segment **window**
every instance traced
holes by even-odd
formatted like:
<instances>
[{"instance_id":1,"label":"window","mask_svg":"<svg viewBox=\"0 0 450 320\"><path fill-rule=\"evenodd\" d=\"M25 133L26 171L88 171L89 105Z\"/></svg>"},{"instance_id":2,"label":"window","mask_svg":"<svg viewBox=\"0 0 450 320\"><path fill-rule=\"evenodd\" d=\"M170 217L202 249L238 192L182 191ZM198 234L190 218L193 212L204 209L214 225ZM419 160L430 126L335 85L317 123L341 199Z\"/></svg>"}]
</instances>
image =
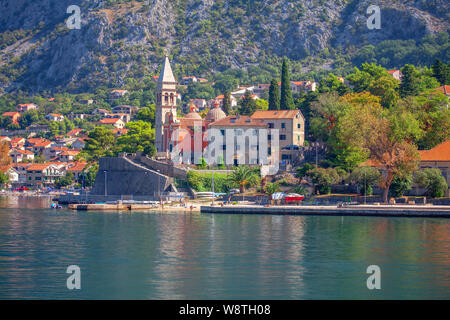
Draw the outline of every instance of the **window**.
<instances>
[{"instance_id":1,"label":"window","mask_svg":"<svg viewBox=\"0 0 450 320\"><path fill-rule=\"evenodd\" d=\"M280 140L286 140L286 135L280 135Z\"/></svg>"},{"instance_id":2,"label":"window","mask_svg":"<svg viewBox=\"0 0 450 320\"><path fill-rule=\"evenodd\" d=\"M220 130L222 136L225 136L225 130Z\"/></svg>"},{"instance_id":3,"label":"window","mask_svg":"<svg viewBox=\"0 0 450 320\"><path fill-rule=\"evenodd\" d=\"M222 150L226 150L226 145L222 145Z\"/></svg>"},{"instance_id":4,"label":"window","mask_svg":"<svg viewBox=\"0 0 450 320\"><path fill-rule=\"evenodd\" d=\"M274 123L268 123L269 128L274 128Z\"/></svg>"},{"instance_id":5,"label":"window","mask_svg":"<svg viewBox=\"0 0 450 320\"><path fill-rule=\"evenodd\" d=\"M271 140L272 137L269 133L268 138L268 140Z\"/></svg>"},{"instance_id":6,"label":"window","mask_svg":"<svg viewBox=\"0 0 450 320\"><path fill-rule=\"evenodd\" d=\"M285 123L281 123L281 128L283 129L287 128L286 127Z\"/></svg>"},{"instance_id":7,"label":"window","mask_svg":"<svg viewBox=\"0 0 450 320\"><path fill-rule=\"evenodd\" d=\"M300 140L300 136L297 136L298 140L299 142Z\"/></svg>"},{"instance_id":8,"label":"window","mask_svg":"<svg viewBox=\"0 0 450 320\"><path fill-rule=\"evenodd\" d=\"M299 124L301 123L297 124L297 128L300 129L301 128L301 124Z\"/></svg>"},{"instance_id":9,"label":"window","mask_svg":"<svg viewBox=\"0 0 450 320\"><path fill-rule=\"evenodd\" d=\"M273 153L271 151L271 147L269 147L268 150L268 154L269 156Z\"/></svg>"}]
</instances>

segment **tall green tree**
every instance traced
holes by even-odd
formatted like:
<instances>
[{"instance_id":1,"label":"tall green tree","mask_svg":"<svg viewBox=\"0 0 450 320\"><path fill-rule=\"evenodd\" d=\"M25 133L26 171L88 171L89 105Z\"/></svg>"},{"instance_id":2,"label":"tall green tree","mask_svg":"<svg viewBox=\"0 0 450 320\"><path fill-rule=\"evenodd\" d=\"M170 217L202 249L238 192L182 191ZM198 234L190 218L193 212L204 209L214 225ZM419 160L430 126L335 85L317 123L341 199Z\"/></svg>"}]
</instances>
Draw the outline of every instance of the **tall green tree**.
<instances>
[{"instance_id":1,"label":"tall green tree","mask_svg":"<svg viewBox=\"0 0 450 320\"><path fill-rule=\"evenodd\" d=\"M439 82L441 85L445 85L449 83L450 81L450 65L443 63L440 59L436 59L432 67L433 75Z\"/></svg>"},{"instance_id":2,"label":"tall green tree","mask_svg":"<svg viewBox=\"0 0 450 320\"><path fill-rule=\"evenodd\" d=\"M283 110L290 110L295 109L295 106L294 101L292 95L290 83L290 77L288 61L286 57L283 59L282 70L281 89L280 104L280 108Z\"/></svg>"},{"instance_id":3,"label":"tall green tree","mask_svg":"<svg viewBox=\"0 0 450 320\"><path fill-rule=\"evenodd\" d=\"M253 99L252 94L251 92L247 90L242 100L240 101L239 106L239 114L244 115L252 115L257 109L257 104L255 100Z\"/></svg>"},{"instance_id":4,"label":"tall green tree","mask_svg":"<svg viewBox=\"0 0 450 320\"><path fill-rule=\"evenodd\" d=\"M403 74L402 79L399 90L400 96L404 98L404 97L411 96L415 96L419 94L419 79L420 75L419 73L413 65L406 64L401 70L402 74Z\"/></svg>"},{"instance_id":5,"label":"tall green tree","mask_svg":"<svg viewBox=\"0 0 450 320\"><path fill-rule=\"evenodd\" d=\"M117 140L117 144L120 151L130 153L134 153L138 151L143 151L145 155L153 156L155 152L154 139L154 131L152 128L150 123L146 122L139 120L141 121L129 122L126 127L128 130L127 134L120 136Z\"/></svg>"},{"instance_id":6,"label":"tall green tree","mask_svg":"<svg viewBox=\"0 0 450 320\"><path fill-rule=\"evenodd\" d=\"M231 111L231 92L227 90L226 92L225 90L223 104L222 108L226 115L229 115Z\"/></svg>"},{"instance_id":7,"label":"tall green tree","mask_svg":"<svg viewBox=\"0 0 450 320\"><path fill-rule=\"evenodd\" d=\"M86 143L85 147L82 152L82 156L88 159L93 160L97 160L101 157L110 156L114 155L116 139L115 138L112 131L110 129L103 127L97 127L88 134L89 138Z\"/></svg>"},{"instance_id":8,"label":"tall green tree","mask_svg":"<svg viewBox=\"0 0 450 320\"><path fill-rule=\"evenodd\" d=\"M269 93L269 110L280 110L280 90L277 79L272 79L270 84Z\"/></svg>"}]
</instances>

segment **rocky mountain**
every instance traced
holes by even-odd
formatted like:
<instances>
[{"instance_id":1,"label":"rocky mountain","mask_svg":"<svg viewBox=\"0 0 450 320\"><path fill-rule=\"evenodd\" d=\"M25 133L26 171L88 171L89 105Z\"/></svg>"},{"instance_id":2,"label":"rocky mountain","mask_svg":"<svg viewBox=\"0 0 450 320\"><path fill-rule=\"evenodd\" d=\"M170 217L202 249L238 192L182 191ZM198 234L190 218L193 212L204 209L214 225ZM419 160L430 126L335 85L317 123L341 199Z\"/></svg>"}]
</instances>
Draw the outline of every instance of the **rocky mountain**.
<instances>
[{"instance_id":1,"label":"rocky mountain","mask_svg":"<svg viewBox=\"0 0 450 320\"><path fill-rule=\"evenodd\" d=\"M202 75L225 71L231 68L246 68L263 64L285 55L293 61L301 61L311 56L321 55L326 60L320 60L317 68L333 68L337 52L350 53L368 45L376 45L386 40L419 40L428 35L448 34L450 27L449 1L445 0L359 0L227 0L149 0L145 1L107 0L1 0L0 7L0 88L6 92L20 90L29 92L70 90L74 92L90 91L101 85L120 87L129 78L139 79L157 73L164 54L170 54L174 62L176 75ZM370 15L366 11L370 5L378 5L381 9L381 29L367 29L367 20ZM72 15L66 11L70 5L78 5L81 10L81 29L69 29L65 21ZM444 44L444 59L448 59L448 36ZM310 63L304 63L302 72L309 71Z\"/></svg>"}]
</instances>

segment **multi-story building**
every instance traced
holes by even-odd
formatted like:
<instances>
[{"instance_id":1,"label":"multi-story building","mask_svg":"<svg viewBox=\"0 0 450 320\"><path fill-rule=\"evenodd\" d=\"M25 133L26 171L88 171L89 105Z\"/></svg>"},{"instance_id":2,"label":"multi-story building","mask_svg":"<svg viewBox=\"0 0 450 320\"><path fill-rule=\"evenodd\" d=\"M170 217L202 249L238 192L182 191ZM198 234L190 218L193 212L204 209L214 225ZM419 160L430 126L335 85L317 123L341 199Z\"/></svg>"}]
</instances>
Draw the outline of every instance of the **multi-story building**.
<instances>
[{"instance_id":1,"label":"multi-story building","mask_svg":"<svg viewBox=\"0 0 450 320\"><path fill-rule=\"evenodd\" d=\"M260 144L260 134L259 130L263 129L267 130L269 126L263 121L258 119L254 119L248 116L230 116L216 121L210 124L209 127L215 129L218 134L219 131L222 138L223 144L222 149L224 154L223 156L226 164L230 164L230 159L232 159L234 165L257 165L261 163L259 150ZM231 136L234 141L227 141ZM227 133L232 131L232 135Z\"/></svg>"},{"instance_id":2,"label":"multi-story building","mask_svg":"<svg viewBox=\"0 0 450 320\"><path fill-rule=\"evenodd\" d=\"M266 111L257 111L250 117L253 119L262 121L267 124L269 129L277 129L279 132L279 137L280 159L286 164L293 164L299 155L299 148L304 145L305 133L305 120L300 110L268 110Z\"/></svg>"},{"instance_id":3,"label":"multi-story building","mask_svg":"<svg viewBox=\"0 0 450 320\"><path fill-rule=\"evenodd\" d=\"M38 108L38 106L36 104L32 103L27 103L25 104L18 104L17 107L17 112L21 113L21 114L27 111L32 110L37 110Z\"/></svg>"},{"instance_id":4,"label":"multi-story building","mask_svg":"<svg viewBox=\"0 0 450 320\"><path fill-rule=\"evenodd\" d=\"M55 183L56 180L64 175L64 165L52 163L48 163L40 164L36 163L34 164L30 164L26 169L26 182L28 185L39 186L51 185Z\"/></svg>"}]
</instances>

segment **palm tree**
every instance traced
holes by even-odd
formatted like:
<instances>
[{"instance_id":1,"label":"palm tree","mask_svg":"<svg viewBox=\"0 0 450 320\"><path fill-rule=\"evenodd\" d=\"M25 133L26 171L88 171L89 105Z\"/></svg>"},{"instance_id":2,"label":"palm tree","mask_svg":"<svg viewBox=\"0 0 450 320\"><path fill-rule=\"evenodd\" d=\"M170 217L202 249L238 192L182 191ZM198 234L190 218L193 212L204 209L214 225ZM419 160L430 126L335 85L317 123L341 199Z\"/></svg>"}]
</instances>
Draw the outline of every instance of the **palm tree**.
<instances>
[{"instance_id":1,"label":"palm tree","mask_svg":"<svg viewBox=\"0 0 450 320\"><path fill-rule=\"evenodd\" d=\"M253 170L246 166L237 166L234 171L230 174L228 179L232 182L238 185L240 189L240 193L244 193L245 191L245 185L249 183L249 181L253 179L254 174Z\"/></svg>"},{"instance_id":2,"label":"palm tree","mask_svg":"<svg viewBox=\"0 0 450 320\"><path fill-rule=\"evenodd\" d=\"M267 184L264 190L267 195L268 195L269 199L272 199L272 195L275 193L280 191L280 187L279 183L271 183Z\"/></svg>"}]
</instances>

